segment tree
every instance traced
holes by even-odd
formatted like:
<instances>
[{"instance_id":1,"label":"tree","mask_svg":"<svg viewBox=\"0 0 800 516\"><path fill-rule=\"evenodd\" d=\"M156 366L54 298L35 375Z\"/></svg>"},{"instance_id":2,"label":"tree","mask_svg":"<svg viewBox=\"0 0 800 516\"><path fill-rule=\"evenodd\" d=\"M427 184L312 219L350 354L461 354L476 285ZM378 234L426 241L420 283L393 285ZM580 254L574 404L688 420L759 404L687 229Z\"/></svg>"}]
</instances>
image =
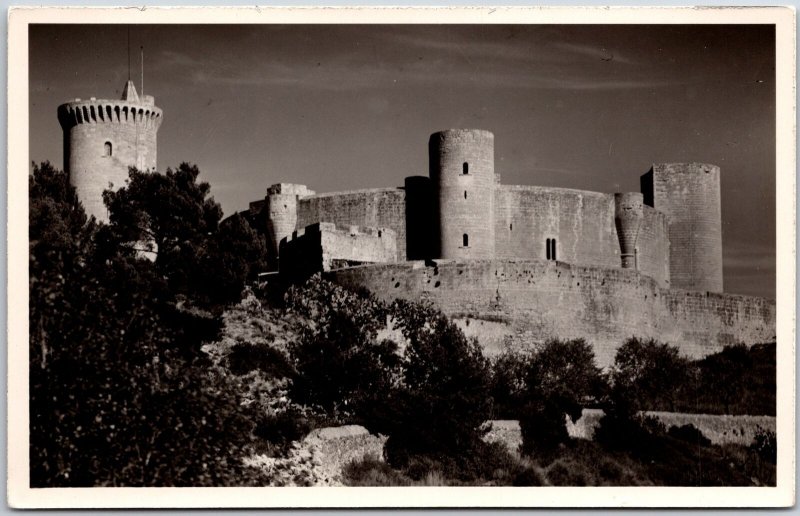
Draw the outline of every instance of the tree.
<instances>
[{"instance_id":1,"label":"tree","mask_svg":"<svg viewBox=\"0 0 800 516\"><path fill-rule=\"evenodd\" d=\"M529 351L518 351L508 349L492 360L492 369L491 388L493 403L493 419L518 419L525 403L525 397L527 386L527 375L533 359L533 353Z\"/></svg>"},{"instance_id":2,"label":"tree","mask_svg":"<svg viewBox=\"0 0 800 516\"><path fill-rule=\"evenodd\" d=\"M241 458L250 449L254 417L240 403L239 388L234 379L212 368L199 348L204 340L215 337L218 320L205 314L182 311L155 264L137 257L124 248L114 248L105 232L87 219L65 174L46 164L34 168L30 181L30 430L31 485L37 487L69 486L224 485L256 483L263 480L242 465Z\"/></svg>"},{"instance_id":3,"label":"tree","mask_svg":"<svg viewBox=\"0 0 800 516\"><path fill-rule=\"evenodd\" d=\"M704 386L717 402L723 405L724 414L730 414L732 405L737 402L743 402L747 397L747 392L752 386L751 372L753 365L753 360L746 345L741 344L732 346L725 346L721 352L708 356L700 362Z\"/></svg>"},{"instance_id":4,"label":"tree","mask_svg":"<svg viewBox=\"0 0 800 516\"><path fill-rule=\"evenodd\" d=\"M642 410L661 410L674 411L675 399L678 399L680 390L691 384L693 366L686 357L682 356L677 348L654 340L643 341L636 338L630 338L617 351L614 364L610 372L612 401L617 410L625 410L632 413Z\"/></svg>"},{"instance_id":5,"label":"tree","mask_svg":"<svg viewBox=\"0 0 800 516\"><path fill-rule=\"evenodd\" d=\"M210 196L211 190L209 184L197 180L200 173L196 166L182 163L176 170L167 169L166 173L142 172L132 168L125 186L116 191L108 190L104 192L104 200L109 210L110 223L108 240L113 241L112 248L127 249L132 256L142 251L154 254L156 269L167 281L171 291L188 296L198 303L212 306L237 301L246 282L266 266L266 245L262 237L252 230L238 214L220 224L222 213L220 205Z\"/></svg>"},{"instance_id":6,"label":"tree","mask_svg":"<svg viewBox=\"0 0 800 516\"><path fill-rule=\"evenodd\" d=\"M200 170L195 166L183 163L176 170L168 169L165 174L139 171L131 167L126 185L116 191L106 190L103 194L105 203L109 210L110 225L119 241L129 246L132 251L146 251L154 254L157 270L166 277L174 292L187 292L198 273L195 266L206 255L208 237L216 232L222 213L221 207L212 198L208 198L210 187L208 183L196 181Z\"/></svg>"},{"instance_id":7,"label":"tree","mask_svg":"<svg viewBox=\"0 0 800 516\"><path fill-rule=\"evenodd\" d=\"M558 445L569 439L566 427L566 416L574 422L581 417L583 408L587 403L601 394L604 387L600 369L595 365L592 347L582 339L568 341L552 340L548 341L532 356L527 373L527 388L525 392L523 415L520 419L523 441L523 451L545 453L552 452Z\"/></svg>"},{"instance_id":8,"label":"tree","mask_svg":"<svg viewBox=\"0 0 800 516\"><path fill-rule=\"evenodd\" d=\"M384 428L379 430L389 434L390 438L386 445L390 460L401 466L412 455L434 454L462 460L481 445L482 425L491 415L490 366L475 339L467 339L460 329L430 304L415 303L398 299L390 307L391 316L407 341L404 352L402 385L386 403L395 405L394 414L383 423Z\"/></svg>"},{"instance_id":9,"label":"tree","mask_svg":"<svg viewBox=\"0 0 800 516\"><path fill-rule=\"evenodd\" d=\"M386 318L386 308L366 291L355 292L323 280L316 274L302 288L292 287L286 294L287 309L309 319L312 323L304 327L300 339L290 345L290 354L296 373L290 389L290 396L298 403L318 406L334 418L363 422L364 414L370 412L376 395L385 395L394 385L399 363L396 343L378 339L378 332Z\"/></svg>"},{"instance_id":10,"label":"tree","mask_svg":"<svg viewBox=\"0 0 800 516\"><path fill-rule=\"evenodd\" d=\"M240 214L236 213L220 223L218 231L212 234L207 244L209 248L201 265L204 270L203 278L195 278L195 288L203 292L205 298L227 303L238 301L241 297L242 290L248 281L254 281L259 273L267 270L267 259L268 253L265 239L254 230Z\"/></svg>"}]
</instances>

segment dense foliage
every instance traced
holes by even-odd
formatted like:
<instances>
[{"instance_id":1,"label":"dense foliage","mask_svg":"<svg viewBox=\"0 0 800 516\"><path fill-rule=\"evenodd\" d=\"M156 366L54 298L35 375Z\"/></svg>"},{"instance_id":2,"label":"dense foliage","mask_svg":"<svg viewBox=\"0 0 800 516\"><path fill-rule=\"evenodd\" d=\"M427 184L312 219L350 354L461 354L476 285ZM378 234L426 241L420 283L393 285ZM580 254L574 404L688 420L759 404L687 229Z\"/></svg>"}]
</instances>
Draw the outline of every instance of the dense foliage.
<instances>
[{"instance_id":1,"label":"dense foliage","mask_svg":"<svg viewBox=\"0 0 800 516\"><path fill-rule=\"evenodd\" d=\"M566 416L574 422L581 418L582 408L603 394L604 387L600 369L595 365L594 356L591 346L582 339L568 341L552 340L545 343L531 358L527 373L527 386L520 422L523 440L523 452L528 453L552 453L559 444L566 442L569 438L566 427Z\"/></svg>"},{"instance_id":2,"label":"dense foliage","mask_svg":"<svg viewBox=\"0 0 800 516\"><path fill-rule=\"evenodd\" d=\"M189 308L191 298L178 302L178 295L187 293L175 280L182 268L177 263L187 239L198 246L218 211L195 194L194 172L178 174L173 182L132 172L130 185L135 192L142 182L159 181L179 191L151 191L154 201L143 207L122 188L120 196L106 196L113 206L111 227L89 222L65 174L45 163L34 167L30 182L30 451L32 486L113 486L222 485L260 483L256 471L244 469L240 460L252 441L252 414L241 405L240 387L234 378L209 363L199 346L219 333L219 320L205 312ZM160 258L153 262L138 257L130 243L151 238L159 242ZM182 216L180 230L169 224L160 207L172 209L171 202ZM155 220L146 233L128 233L130 221ZM188 189L180 203L180 188Z\"/></svg>"},{"instance_id":3,"label":"dense foliage","mask_svg":"<svg viewBox=\"0 0 800 516\"><path fill-rule=\"evenodd\" d=\"M388 435L387 454L394 464L406 464L410 457L431 454L455 458L468 456L467 452L480 446L481 425L490 417L489 366L476 341L467 339L443 314L430 306L399 300L390 305L383 304L366 292L354 292L314 277L302 288L291 288L286 297L288 308L301 313L313 321L290 351L298 376L290 393L296 401L318 405L330 413L364 425L372 431ZM399 341L379 338L380 331L386 327L388 320L402 336Z\"/></svg>"},{"instance_id":4,"label":"dense foliage","mask_svg":"<svg viewBox=\"0 0 800 516\"><path fill-rule=\"evenodd\" d=\"M264 270L267 256L266 243L238 214L220 223L222 209L210 194L210 184L198 181L200 172L196 166L182 163L176 170L169 169L163 174L143 172L132 169L125 186L116 191L104 191L104 199L109 211L110 224L107 229L120 252L125 249L134 254L153 256L156 269L166 280L171 293L187 295L196 304L211 306L230 303L238 300L246 281L254 278L256 273Z\"/></svg>"}]
</instances>

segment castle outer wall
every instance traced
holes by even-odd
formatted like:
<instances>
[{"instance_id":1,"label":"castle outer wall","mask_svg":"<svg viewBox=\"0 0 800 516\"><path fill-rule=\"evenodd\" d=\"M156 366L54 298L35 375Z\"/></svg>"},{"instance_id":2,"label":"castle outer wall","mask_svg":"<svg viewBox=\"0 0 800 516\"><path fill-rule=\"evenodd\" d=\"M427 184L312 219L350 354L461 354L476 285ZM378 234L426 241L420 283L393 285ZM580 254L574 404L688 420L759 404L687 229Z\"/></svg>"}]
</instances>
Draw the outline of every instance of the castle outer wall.
<instances>
[{"instance_id":1,"label":"castle outer wall","mask_svg":"<svg viewBox=\"0 0 800 516\"><path fill-rule=\"evenodd\" d=\"M382 299L389 301L393 299L429 300L455 320L468 336L476 336L488 353L498 353L504 344L527 346L555 337L562 339L584 338L593 346L599 366L606 367L613 363L616 350L629 337L652 338L676 346L686 355L697 358L719 351L723 346L740 342L750 344L775 341L775 301L755 297L664 289L653 279L628 269L616 268L584 267L560 262L503 260L472 260L468 261L436 261L434 266L427 266L422 262L344 268L324 273L327 278L347 286L366 287Z\"/></svg>"},{"instance_id":2,"label":"castle outer wall","mask_svg":"<svg viewBox=\"0 0 800 516\"><path fill-rule=\"evenodd\" d=\"M615 224L615 200L613 194L547 187L495 185L494 218L495 255L501 259L546 259L545 244L548 238L555 239L557 260L586 266L621 267L620 245ZM314 195L297 200L297 229L323 221L342 227L354 226L391 228L397 236L397 262L409 259L428 259L436 257L436 246L431 243L435 238L420 229L436 224L431 220L417 222L407 210L420 210L419 203L412 202L409 180L404 188L375 189ZM669 243L666 216L649 206L644 206L642 220L638 232L638 266L640 272L652 277L663 287L669 287ZM422 184L417 190L425 190L424 178L413 178ZM412 249L426 249L414 256L407 253ZM417 226L416 233L406 230Z\"/></svg>"}]
</instances>

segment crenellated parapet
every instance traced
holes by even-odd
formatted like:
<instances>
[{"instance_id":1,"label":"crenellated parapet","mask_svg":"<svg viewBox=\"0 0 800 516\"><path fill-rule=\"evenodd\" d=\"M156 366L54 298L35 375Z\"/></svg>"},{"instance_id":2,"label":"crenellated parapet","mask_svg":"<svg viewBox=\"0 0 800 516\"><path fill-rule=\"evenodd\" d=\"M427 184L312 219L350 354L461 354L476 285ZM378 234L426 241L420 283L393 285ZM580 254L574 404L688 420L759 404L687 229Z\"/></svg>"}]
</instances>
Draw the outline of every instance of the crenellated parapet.
<instances>
[{"instance_id":1,"label":"crenellated parapet","mask_svg":"<svg viewBox=\"0 0 800 516\"><path fill-rule=\"evenodd\" d=\"M133 102L118 100L98 99L92 98L88 100L75 99L74 101L63 104L58 108L58 118L63 130L67 130L79 124L101 124L105 123L120 124L137 124L147 129L158 130L162 120L163 114L162 110L154 105L153 97L147 96L143 102Z\"/></svg>"}]
</instances>

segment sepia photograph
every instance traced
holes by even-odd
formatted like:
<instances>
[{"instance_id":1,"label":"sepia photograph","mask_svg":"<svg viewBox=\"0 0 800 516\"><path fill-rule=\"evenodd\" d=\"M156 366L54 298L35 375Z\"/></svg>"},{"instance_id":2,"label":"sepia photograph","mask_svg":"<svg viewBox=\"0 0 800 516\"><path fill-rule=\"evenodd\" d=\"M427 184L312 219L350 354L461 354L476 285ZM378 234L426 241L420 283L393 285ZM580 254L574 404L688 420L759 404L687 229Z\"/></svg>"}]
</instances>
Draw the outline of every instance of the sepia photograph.
<instances>
[{"instance_id":1,"label":"sepia photograph","mask_svg":"<svg viewBox=\"0 0 800 516\"><path fill-rule=\"evenodd\" d=\"M315 507L790 506L795 501L795 253L794 11L788 8L692 9L463 8L459 9L16 9L9 16L9 306L20 312L9 316L9 503L15 507Z\"/></svg>"}]
</instances>

